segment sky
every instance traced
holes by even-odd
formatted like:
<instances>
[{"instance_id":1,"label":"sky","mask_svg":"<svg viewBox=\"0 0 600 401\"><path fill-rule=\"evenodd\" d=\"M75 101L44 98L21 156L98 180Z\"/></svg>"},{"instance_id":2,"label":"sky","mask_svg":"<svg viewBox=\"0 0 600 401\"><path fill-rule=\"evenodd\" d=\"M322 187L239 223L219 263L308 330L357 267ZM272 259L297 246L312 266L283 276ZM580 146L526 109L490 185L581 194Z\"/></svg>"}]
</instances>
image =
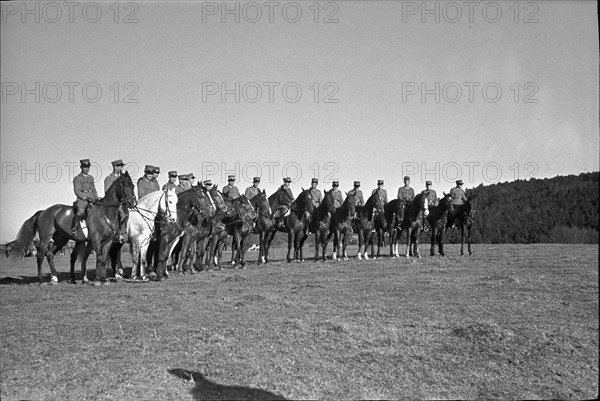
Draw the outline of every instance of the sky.
<instances>
[{"instance_id":1,"label":"sky","mask_svg":"<svg viewBox=\"0 0 600 401\"><path fill-rule=\"evenodd\" d=\"M597 6L595 1L464 2L362 1L308 1L288 2L35 2L1 3L0 73L2 84L0 122L2 168L0 222L2 242L14 239L21 224L35 212L57 203L73 203L72 178L79 173L79 159L90 158L99 193L115 159L124 159L136 182L146 164L161 166L160 185L167 181L166 171L175 170L224 185L228 174L235 174L242 192L257 174L269 195L289 176L295 196L314 176L320 179L319 189L330 189L332 180L340 180L340 190L351 190L353 180L361 180L363 192L369 193L382 178L389 195L395 195L404 175L410 175L413 188L422 189L427 179L439 193L448 192L460 178L468 188L519 179L544 178L599 170L599 68Z\"/></svg>"}]
</instances>

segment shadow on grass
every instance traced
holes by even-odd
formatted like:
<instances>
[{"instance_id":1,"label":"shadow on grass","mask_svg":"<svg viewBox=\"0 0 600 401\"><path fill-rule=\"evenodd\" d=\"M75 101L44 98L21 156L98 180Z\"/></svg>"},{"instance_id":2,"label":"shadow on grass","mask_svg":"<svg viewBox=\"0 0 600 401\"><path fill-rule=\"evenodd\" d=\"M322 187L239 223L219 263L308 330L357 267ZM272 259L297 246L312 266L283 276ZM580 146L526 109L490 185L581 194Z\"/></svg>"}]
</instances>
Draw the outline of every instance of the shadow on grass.
<instances>
[{"instance_id":1,"label":"shadow on grass","mask_svg":"<svg viewBox=\"0 0 600 401\"><path fill-rule=\"evenodd\" d=\"M230 386L217 384L208 380L200 373L178 368L168 370L169 373L181 379L189 381L193 380L196 385L191 391L194 399L199 400L286 400L282 396L271 392L259 389L240 386Z\"/></svg>"}]
</instances>

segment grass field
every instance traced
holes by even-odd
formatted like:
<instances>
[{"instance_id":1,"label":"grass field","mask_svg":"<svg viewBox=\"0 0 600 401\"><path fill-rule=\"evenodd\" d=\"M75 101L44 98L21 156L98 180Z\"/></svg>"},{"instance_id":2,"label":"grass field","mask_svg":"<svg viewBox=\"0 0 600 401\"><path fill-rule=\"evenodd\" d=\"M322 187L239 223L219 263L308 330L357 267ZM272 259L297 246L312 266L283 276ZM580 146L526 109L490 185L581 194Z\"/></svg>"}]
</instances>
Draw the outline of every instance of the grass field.
<instances>
[{"instance_id":1,"label":"grass field","mask_svg":"<svg viewBox=\"0 0 600 401\"><path fill-rule=\"evenodd\" d=\"M68 257L59 258L60 283L56 286L38 286L34 259L29 258L16 262L2 258L0 269L1 327L1 399L258 399L281 398L304 399L410 398L429 399L463 399L486 398L586 399L598 397L599 296L598 291L598 245L475 245L473 257L458 257L458 245L448 245L446 258L398 259L383 258L369 261L282 263L279 249L274 256L280 260L263 267L250 263L247 270L222 269L189 276L176 276L162 282L121 283L100 287L67 284Z\"/></svg>"}]
</instances>

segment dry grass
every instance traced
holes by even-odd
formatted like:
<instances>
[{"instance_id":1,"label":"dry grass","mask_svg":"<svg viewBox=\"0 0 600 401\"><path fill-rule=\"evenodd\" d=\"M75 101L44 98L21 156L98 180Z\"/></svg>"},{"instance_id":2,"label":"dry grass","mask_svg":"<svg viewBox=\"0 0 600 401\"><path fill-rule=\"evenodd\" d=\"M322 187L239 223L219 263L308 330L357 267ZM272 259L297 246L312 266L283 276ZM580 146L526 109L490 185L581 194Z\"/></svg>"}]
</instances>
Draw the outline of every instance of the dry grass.
<instances>
[{"instance_id":1,"label":"dry grass","mask_svg":"<svg viewBox=\"0 0 600 401\"><path fill-rule=\"evenodd\" d=\"M476 245L474 256L459 258L457 245L448 245L448 258L399 259L295 264L276 262L265 267L250 264L248 270L224 270L148 283L121 283L106 287L77 285L37 286L33 259L17 264L1 259L1 390L3 399L265 399L274 398L317 399L398 398L441 399L506 398L571 399L595 398L598 394L598 250L596 246L546 245ZM67 257L59 259L59 271L67 272Z\"/></svg>"}]
</instances>

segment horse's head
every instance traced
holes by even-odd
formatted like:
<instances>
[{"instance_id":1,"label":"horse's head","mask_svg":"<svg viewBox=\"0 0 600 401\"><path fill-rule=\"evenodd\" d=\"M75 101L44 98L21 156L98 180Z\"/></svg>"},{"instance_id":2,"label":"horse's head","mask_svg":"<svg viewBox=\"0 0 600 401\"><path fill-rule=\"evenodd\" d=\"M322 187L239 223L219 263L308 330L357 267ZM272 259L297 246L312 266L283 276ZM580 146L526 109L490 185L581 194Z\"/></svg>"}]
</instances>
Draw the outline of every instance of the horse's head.
<instances>
[{"instance_id":1,"label":"horse's head","mask_svg":"<svg viewBox=\"0 0 600 401\"><path fill-rule=\"evenodd\" d=\"M190 200L191 204L198 212L204 216L209 218L214 216L216 209L213 205L210 195L200 186L193 186L190 191L193 195ZM184 194L188 192L186 191Z\"/></svg>"},{"instance_id":2,"label":"horse's head","mask_svg":"<svg viewBox=\"0 0 600 401\"><path fill-rule=\"evenodd\" d=\"M235 205L238 216L242 221L254 220L257 218L257 214L249 199L244 195L242 195L235 200Z\"/></svg>"},{"instance_id":3,"label":"horse's head","mask_svg":"<svg viewBox=\"0 0 600 401\"><path fill-rule=\"evenodd\" d=\"M356 211L356 204L357 200L356 193L353 191L349 193L346 193L346 200L345 198L344 203L346 206L348 211L348 215L353 216L355 215Z\"/></svg>"},{"instance_id":4,"label":"horse's head","mask_svg":"<svg viewBox=\"0 0 600 401\"><path fill-rule=\"evenodd\" d=\"M177 220L177 209L178 197L174 190L166 190L161 197L159 204L159 210L164 216L173 220Z\"/></svg>"},{"instance_id":5,"label":"horse's head","mask_svg":"<svg viewBox=\"0 0 600 401\"><path fill-rule=\"evenodd\" d=\"M217 190L217 185L214 185L208 192L212 198L218 210L222 211L227 217L232 217L235 211L229 206L228 206L221 192Z\"/></svg>"},{"instance_id":6,"label":"horse's head","mask_svg":"<svg viewBox=\"0 0 600 401\"><path fill-rule=\"evenodd\" d=\"M385 199L382 192L378 188L373 195L374 196L373 201L373 206L377 213L382 213L384 212L385 204Z\"/></svg>"},{"instance_id":7,"label":"horse's head","mask_svg":"<svg viewBox=\"0 0 600 401\"><path fill-rule=\"evenodd\" d=\"M134 185L128 172L126 171L118 177L111 187L112 188L118 181L118 185L116 185L116 196L119 202L123 202L126 207L131 207L135 206L137 202L134 190Z\"/></svg>"},{"instance_id":8,"label":"horse's head","mask_svg":"<svg viewBox=\"0 0 600 401\"><path fill-rule=\"evenodd\" d=\"M443 196L438 205L439 209L443 211L443 212L447 212L451 216L454 212L454 208L451 201L451 195L443 192Z\"/></svg>"},{"instance_id":9,"label":"horse's head","mask_svg":"<svg viewBox=\"0 0 600 401\"><path fill-rule=\"evenodd\" d=\"M302 188L302 190L297 199L295 200L296 206L299 209L309 213L312 214L314 210L314 207L312 201L312 196L310 192L310 189L306 189L306 190Z\"/></svg>"},{"instance_id":10,"label":"horse's head","mask_svg":"<svg viewBox=\"0 0 600 401\"><path fill-rule=\"evenodd\" d=\"M464 204L464 211L463 209L464 217L464 222L465 220L467 226L470 227L474 222L476 212L475 205L475 201L473 198L469 198Z\"/></svg>"},{"instance_id":11,"label":"horse's head","mask_svg":"<svg viewBox=\"0 0 600 401\"><path fill-rule=\"evenodd\" d=\"M331 214L335 213L334 198L331 190L324 192L324 196L323 201L320 205L325 208L326 212Z\"/></svg>"}]
</instances>

